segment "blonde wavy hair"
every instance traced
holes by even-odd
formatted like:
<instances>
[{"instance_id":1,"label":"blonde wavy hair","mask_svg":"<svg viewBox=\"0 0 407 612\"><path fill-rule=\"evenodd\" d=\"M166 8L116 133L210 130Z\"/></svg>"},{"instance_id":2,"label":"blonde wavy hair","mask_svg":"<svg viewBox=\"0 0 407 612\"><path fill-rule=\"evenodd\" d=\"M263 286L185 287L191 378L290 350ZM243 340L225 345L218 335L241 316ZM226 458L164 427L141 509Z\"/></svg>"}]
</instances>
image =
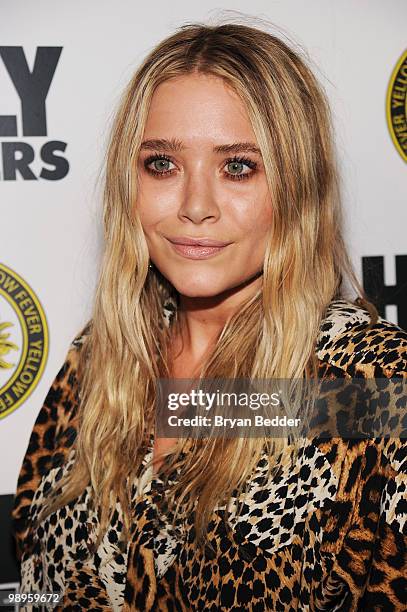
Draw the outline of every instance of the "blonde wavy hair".
<instances>
[{"instance_id":1,"label":"blonde wavy hair","mask_svg":"<svg viewBox=\"0 0 407 612\"><path fill-rule=\"evenodd\" d=\"M100 520L98 544L110 521L117 499L123 509L125 542L129 536L132 519L131 483L139 471L154 420L157 378L171 376L168 347L179 318L169 327L163 324L162 306L167 297L177 298L177 292L155 268L150 269L148 248L137 212L137 161L152 97L158 84L181 75L204 74L220 77L244 100L261 152L273 205L272 227L264 260L262 289L228 320L201 372L201 377L311 379L317 375L316 341L320 324L331 301L344 297L342 286L346 277L372 318L370 326L379 316L354 274L343 238L340 189L331 116L326 94L301 54L270 32L238 22L213 25L190 23L182 26L151 50L128 84L114 122L107 154L103 215L105 246L90 327L80 354L80 394L79 421L73 466L55 491L41 518L76 498L90 483L93 507L98 509ZM278 460L297 448L287 438L247 438L195 440L181 463L180 455L185 439L178 440L176 449L166 454L162 477L181 465L180 479L166 491L167 508L175 508L175 514L193 512L197 541L204 542L208 524L216 505L229 500L233 490L241 491L266 446L271 470L278 469Z\"/></svg>"}]
</instances>

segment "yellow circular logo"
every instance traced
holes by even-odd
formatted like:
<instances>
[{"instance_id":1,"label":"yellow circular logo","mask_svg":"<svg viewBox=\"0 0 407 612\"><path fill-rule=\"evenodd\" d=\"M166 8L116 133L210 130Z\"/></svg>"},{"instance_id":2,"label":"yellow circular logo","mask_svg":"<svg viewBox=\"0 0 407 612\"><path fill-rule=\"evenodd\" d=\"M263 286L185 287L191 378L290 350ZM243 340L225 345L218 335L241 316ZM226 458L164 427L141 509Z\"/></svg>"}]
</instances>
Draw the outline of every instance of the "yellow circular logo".
<instances>
[{"instance_id":1,"label":"yellow circular logo","mask_svg":"<svg viewBox=\"0 0 407 612\"><path fill-rule=\"evenodd\" d=\"M21 277L8 267L0 263L0 418L5 417L23 403L35 388L43 372L48 356L48 330L46 318L40 302L32 289Z\"/></svg>"},{"instance_id":2,"label":"yellow circular logo","mask_svg":"<svg viewBox=\"0 0 407 612\"><path fill-rule=\"evenodd\" d=\"M393 142L404 161L407 161L407 49L402 55L392 73L387 92L386 109L386 113L388 126Z\"/></svg>"}]
</instances>

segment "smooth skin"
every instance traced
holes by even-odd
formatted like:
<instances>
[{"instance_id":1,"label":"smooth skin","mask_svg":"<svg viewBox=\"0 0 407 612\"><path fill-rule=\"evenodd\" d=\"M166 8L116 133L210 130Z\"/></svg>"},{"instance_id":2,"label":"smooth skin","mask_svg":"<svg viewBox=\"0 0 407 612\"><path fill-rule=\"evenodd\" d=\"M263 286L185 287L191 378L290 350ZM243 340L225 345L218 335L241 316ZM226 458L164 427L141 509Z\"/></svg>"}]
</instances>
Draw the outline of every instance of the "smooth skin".
<instances>
[{"instance_id":1,"label":"smooth skin","mask_svg":"<svg viewBox=\"0 0 407 612\"><path fill-rule=\"evenodd\" d=\"M272 205L260 151L213 151L216 146L250 142L258 150L258 144L244 104L233 90L220 78L210 75L195 74L175 78L160 84L154 93L145 128L138 164L138 192L136 206L144 232L152 262L180 293L180 315L183 343L181 352L181 338L173 338L171 372L174 378L191 378L198 370L228 318L239 309L241 303L261 287L263 263L272 216ZM168 236L199 238L205 237L232 243L208 259L188 259L178 253L167 239ZM174 438L155 438L154 455L173 446ZM177 151L167 144L146 142L159 139L178 142ZM155 154L166 157L149 161ZM235 157L246 161L229 161Z\"/></svg>"}]
</instances>

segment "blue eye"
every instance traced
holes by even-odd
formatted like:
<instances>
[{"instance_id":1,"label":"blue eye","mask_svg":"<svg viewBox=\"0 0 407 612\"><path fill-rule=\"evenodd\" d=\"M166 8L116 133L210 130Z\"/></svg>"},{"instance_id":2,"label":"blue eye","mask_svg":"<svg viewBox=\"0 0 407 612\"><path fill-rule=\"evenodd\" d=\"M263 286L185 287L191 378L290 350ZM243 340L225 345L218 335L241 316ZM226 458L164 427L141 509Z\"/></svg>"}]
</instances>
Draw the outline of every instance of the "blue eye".
<instances>
[{"instance_id":1,"label":"blue eye","mask_svg":"<svg viewBox=\"0 0 407 612\"><path fill-rule=\"evenodd\" d=\"M230 166L235 169L231 171L233 172L228 172L229 178L232 180L240 180L249 179L256 172L257 164L254 160L244 157L238 157L236 156L227 160L226 161L226 166ZM249 172L240 172L244 166L248 167L250 169ZM234 171L237 170L237 172Z\"/></svg>"},{"instance_id":2,"label":"blue eye","mask_svg":"<svg viewBox=\"0 0 407 612\"><path fill-rule=\"evenodd\" d=\"M256 162L248 158L235 156L235 157L225 160L225 167L230 167L234 169L225 173L228 179L233 180L239 180L248 179L255 173L257 166ZM173 163L167 155L156 153L145 160L144 165L146 170L151 174L160 178L173 174L174 170L167 165ZM248 172L241 172L244 170L244 166L248 167L250 171ZM155 167L149 167L151 163Z\"/></svg>"},{"instance_id":3,"label":"blue eye","mask_svg":"<svg viewBox=\"0 0 407 612\"><path fill-rule=\"evenodd\" d=\"M147 171L157 176L163 176L168 174L173 172L168 168L168 164L172 163L170 159L166 156L162 154L157 154L150 157L145 160L145 167ZM155 168L149 168L149 164L154 164Z\"/></svg>"}]
</instances>

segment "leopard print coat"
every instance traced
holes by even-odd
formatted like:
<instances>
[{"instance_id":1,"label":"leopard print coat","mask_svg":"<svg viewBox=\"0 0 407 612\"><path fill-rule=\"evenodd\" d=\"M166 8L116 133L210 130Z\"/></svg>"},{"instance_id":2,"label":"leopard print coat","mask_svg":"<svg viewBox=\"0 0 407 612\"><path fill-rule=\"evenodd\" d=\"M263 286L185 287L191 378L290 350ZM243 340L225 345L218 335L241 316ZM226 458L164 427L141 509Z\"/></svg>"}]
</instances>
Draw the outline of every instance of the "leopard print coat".
<instances>
[{"instance_id":1,"label":"leopard print coat","mask_svg":"<svg viewBox=\"0 0 407 612\"><path fill-rule=\"evenodd\" d=\"M99 548L88 556L96 516L88 513L89 487L80 497L47 517L35 530L29 526L38 514L47 491L54 487L73 461L78 395L77 362L87 327L73 341L63 365L52 384L35 423L19 475L12 517L20 564L22 591L63 591L63 603L55 610L130 611L283 611L287 612L317 610L344 611L407 610L407 562L406 558L407 514L407 423L404 416L403 436L387 438L304 440L294 471L280 456L282 471L271 482L264 479L268 458L263 456L250 482L242 514L230 514L231 533L227 533L216 508L208 532L211 548L195 547L193 519L186 519L182 533L165 521L156 508L158 499L166 493L159 474L140 479L132 488L135 519L127 549L117 545L123 525L119 503ZM317 355L322 377L407 378L407 334L399 327L382 318L366 331L370 315L359 304L342 299L332 301L321 324L317 344ZM174 305L164 305L164 321L170 325ZM142 466L152 457L153 434Z\"/></svg>"}]
</instances>

